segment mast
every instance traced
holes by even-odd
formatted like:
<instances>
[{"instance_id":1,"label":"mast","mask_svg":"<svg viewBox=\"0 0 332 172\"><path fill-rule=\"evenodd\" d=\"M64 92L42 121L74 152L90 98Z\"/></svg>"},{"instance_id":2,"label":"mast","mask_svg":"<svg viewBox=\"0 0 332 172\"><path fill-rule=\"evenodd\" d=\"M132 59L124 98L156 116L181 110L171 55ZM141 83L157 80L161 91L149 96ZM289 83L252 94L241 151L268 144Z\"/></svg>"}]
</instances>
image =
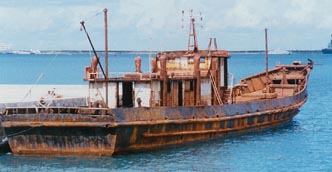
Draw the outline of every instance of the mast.
<instances>
[{"instance_id":1,"label":"mast","mask_svg":"<svg viewBox=\"0 0 332 172\"><path fill-rule=\"evenodd\" d=\"M195 19L193 15L193 10L191 10L190 19L190 28L189 32L188 47L188 51L192 49L190 48L193 48L193 51L196 52L198 51L198 44L196 35L195 26ZM191 37L193 37L193 44L192 46L192 42ZM182 13L184 13L183 11Z\"/></svg>"},{"instance_id":2,"label":"mast","mask_svg":"<svg viewBox=\"0 0 332 172\"><path fill-rule=\"evenodd\" d=\"M196 79L195 90L195 105L200 105L201 103L201 80L200 61L200 56L198 53L198 44L196 32L195 23L195 18L193 14L193 10L191 8L189 18L190 16L190 24L188 42L188 51L193 51L194 55L194 74ZM182 11L182 15L184 16L184 11ZM200 17L201 22L202 21L202 17Z\"/></svg>"},{"instance_id":3,"label":"mast","mask_svg":"<svg viewBox=\"0 0 332 172\"><path fill-rule=\"evenodd\" d=\"M105 66L106 70L105 83L106 89L105 87L106 95L106 107L108 107L108 80L107 82L108 76L108 30L107 26L108 28L107 17L107 13L108 11L106 7L104 10L104 15L105 31Z\"/></svg>"},{"instance_id":4,"label":"mast","mask_svg":"<svg viewBox=\"0 0 332 172\"><path fill-rule=\"evenodd\" d=\"M268 82L269 78L268 80L268 41L267 28L265 28L265 53L266 67L266 93L269 93Z\"/></svg>"}]
</instances>

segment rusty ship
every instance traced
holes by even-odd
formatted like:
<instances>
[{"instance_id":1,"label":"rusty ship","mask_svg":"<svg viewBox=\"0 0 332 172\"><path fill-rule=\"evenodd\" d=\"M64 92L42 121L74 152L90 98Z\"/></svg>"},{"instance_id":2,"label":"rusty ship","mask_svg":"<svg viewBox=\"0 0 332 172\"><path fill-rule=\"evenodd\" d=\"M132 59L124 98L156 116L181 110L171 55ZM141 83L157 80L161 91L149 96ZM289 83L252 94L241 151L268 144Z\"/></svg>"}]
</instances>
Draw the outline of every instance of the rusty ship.
<instances>
[{"instance_id":1,"label":"rusty ship","mask_svg":"<svg viewBox=\"0 0 332 172\"><path fill-rule=\"evenodd\" d=\"M328 42L328 47L323 49L322 48L322 53L325 54L332 54L332 33L331 35L331 39L329 43Z\"/></svg>"},{"instance_id":2,"label":"rusty ship","mask_svg":"<svg viewBox=\"0 0 332 172\"><path fill-rule=\"evenodd\" d=\"M228 81L228 62L230 55L226 50L218 50L215 39L211 39L207 50L199 50L196 37L194 16L191 17L188 45L188 50L178 51L168 51L157 53L155 57L151 59L151 73L141 73L141 57L135 58L136 71L114 75L107 70L108 59L107 36L105 36L105 60L106 72L100 63L98 55L92 58L91 65L85 68L85 79L89 85L89 100L85 106L61 106L3 107L1 113L1 125L3 136L14 154L48 154L55 155L74 154L103 155L107 156L152 150L167 146L227 137L279 126L288 122L299 112L299 108L307 101L307 88L309 76L314 64L310 60L307 65L297 61L288 65L278 65L273 68L243 79L237 84L230 87ZM107 10L105 10L105 28L107 28ZM212 41L215 49L210 49ZM84 22L81 23L86 33ZM87 35L94 51L94 49L88 34Z\"/></svg>"}]
</instances>

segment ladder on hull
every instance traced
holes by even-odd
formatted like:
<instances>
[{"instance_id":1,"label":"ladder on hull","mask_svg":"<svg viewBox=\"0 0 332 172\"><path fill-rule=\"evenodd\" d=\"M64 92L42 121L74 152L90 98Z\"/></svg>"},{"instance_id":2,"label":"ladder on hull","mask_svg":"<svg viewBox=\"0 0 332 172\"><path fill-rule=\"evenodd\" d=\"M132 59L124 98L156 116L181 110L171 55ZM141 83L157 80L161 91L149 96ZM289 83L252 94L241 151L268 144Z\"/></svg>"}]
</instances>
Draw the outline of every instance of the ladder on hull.
<instances>
[{"instance_id":1,"label":"ladder on hull","mask_svg":"<svg viewBox=\"0 0 332 172\"><path fill-rule=\"evenodd\" d=\"M210 73L209 77L210 76L211 83L216 97L219 104L220 106L222 103L222 102L219 91L217 87L214 79L211 73Z\"/></svg>"}]
</instances>

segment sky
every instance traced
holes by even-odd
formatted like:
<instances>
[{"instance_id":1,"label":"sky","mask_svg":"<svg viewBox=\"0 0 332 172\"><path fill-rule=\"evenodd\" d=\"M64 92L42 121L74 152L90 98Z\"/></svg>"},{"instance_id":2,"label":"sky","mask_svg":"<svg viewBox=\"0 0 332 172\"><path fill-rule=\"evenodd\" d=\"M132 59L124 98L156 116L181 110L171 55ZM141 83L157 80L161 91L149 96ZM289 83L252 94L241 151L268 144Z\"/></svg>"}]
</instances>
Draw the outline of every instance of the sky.
<instances>
[{"instance_id":1,"label":"sky","mask_svg":"<svg viewBox=\"0 0 332 172\"><path fill-rule=\"evenodd\" d=\"M90 46L85 34L80 29L80 21L84 20L88 32L97 50L104 50L104 22L103 9L108 8L108 18L109 50L172 50L187 49L189 26L189 16L191 8L196 18L197 33L199 49L207 48L209 38L217 38L218 48L232 51L241 50L261 50L265 49L264 34L264 28L268 28L269 49L302 50L318 50L326 47L331 38L332 28L332 18L330 14L332 10L332 0L326 0L231 0L107 0L51 0L47 1L33 0L1 0L0 5L0 45L6 45L15 50L91 50ZM181 15L184 9L184 17ZM202 17L202 22L198 19Z\"/></svg>"}]
</instances>

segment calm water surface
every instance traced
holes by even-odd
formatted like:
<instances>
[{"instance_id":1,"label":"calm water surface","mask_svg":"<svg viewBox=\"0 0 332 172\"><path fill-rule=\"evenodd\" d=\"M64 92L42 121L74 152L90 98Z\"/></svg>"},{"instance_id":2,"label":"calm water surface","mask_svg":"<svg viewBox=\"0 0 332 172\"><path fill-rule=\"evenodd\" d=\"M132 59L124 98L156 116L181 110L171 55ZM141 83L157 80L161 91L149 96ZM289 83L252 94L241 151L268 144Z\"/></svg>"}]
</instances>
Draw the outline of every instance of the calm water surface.
<instances>
[{"instance_id":1,"label":"calm water surface","mask_svg":"<svg viewBox=\"0 0 332 172\"><path fill-rule=\"evenodd\" d=\"M291 55L270 55L270 68L277 63L290 63L295 60L299 60L306 64L308 58L314 59L316 65L310 77L308 90L309 96L308 100L299 113L291 122L284 126L266 131L235 137L173 147L145 153L112 157L68 156L63 157L51 156L16 156L9 154L0 155L0 171L131 171L233 171L332 171L332 110L329 110L332 106L332 73L332 55L314 54L293 54ZM89 54L71 55L0 55L0 84L44 84L84 84L83 77L84 66L90 65ZM241 78L265 70L265 55L232 55L229 61L229 72L234 73L236 83ZM110 56L110 71L134 71L133 59L137 54L119 54ZM142 71L148 71L149 55L141 55L145 64ZM37 80L42 72L44 74L42 80Z\"/></svg>"}]
</instances>

